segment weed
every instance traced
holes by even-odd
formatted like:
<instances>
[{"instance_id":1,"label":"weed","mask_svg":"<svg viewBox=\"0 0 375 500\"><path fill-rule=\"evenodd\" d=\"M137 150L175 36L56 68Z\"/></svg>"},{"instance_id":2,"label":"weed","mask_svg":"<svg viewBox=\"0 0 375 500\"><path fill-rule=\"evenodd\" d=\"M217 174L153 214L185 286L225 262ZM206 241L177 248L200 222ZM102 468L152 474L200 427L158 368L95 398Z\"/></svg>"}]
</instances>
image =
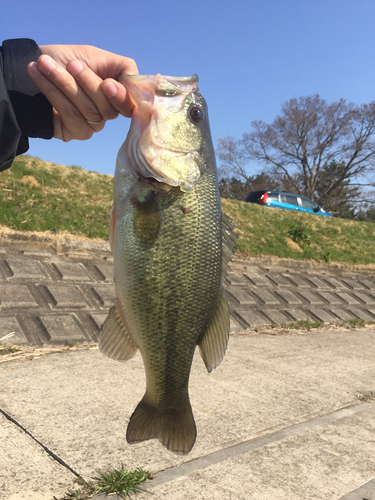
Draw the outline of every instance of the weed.
<instances>
[{"instance_id":1,"label":"weed","mask_svg":"<svg viewBox=\"0 0 375 500\"><path fill-rule=\"evenodd\" d=\"M93 478L97 483L97 493L104 493L107 495L114 493L124 498L129 495L129 491L135 493L143 491L139 486L140 484L148 479L152 478L152 474L143 470L138 468L131 472L125 471L122 465L121 469L114 469L108 472L98 472L98 477Z\"/></svg>"},{"instance_id":2,"label":"weed","mask_svg":"<svg viewBox=\"0 0 375 500\"><path fill-rule=\"evenodd\" d=\"M331 260L331 252L332 251L328 250L324 252L322 252L319 254L320 260L322 260L327 263L329 263Z\"/></svg>"},{"instance_id":3,"label":"weed","mask_svg":"<svg viewBox=\"0 0 375 500\"><path fill-rule=\"evenodd\" d=\"M310 246L312 240L311 236L307 232L307 228L306 224L303 223L301 218L299 218L298 223L298 225L293 227L288 231L287 230L286 236L290 237L293 241L301 245L302 246Z\"/></svg>"},{"instance_id":4,"label":"weed","mask_svg":"<svg viewBox=\"0 0 375 500\"><path fill-rule=\"evenodd\" d=\"M312 322L304 320L300 320L295 322L280 325L284 328L289 329L303 329L310 330L314 328L318 328L322 326L323 326L324 322L318 321Z\"/></svg>"},{"instance_id":5,"label":"weed","mask_svg":"<svg viewBox=\"0 0 375 500\"><path fill-rule=\"evenodd\" d=\"M87 481L82 478L78 478L76 482L81 488L74 490L69 490L61 500L88 500L97 494L104 493L106 496L115 494L121 498L126 498L132 493L146 492L148 490L143 490L139 485L149 479L153 479L153 474L140 468L127 472L122 464L120 469L113 469L106 471L97 471L97 477L93 477L93 481Z\"/></svg>"},{"instance_id":6,"label":"weed","mask_svg":"<svg viewBox=\"0 0 375 500\"><path fill-rule=\"evenodd\" d=\"M337 322L337 326L347 328L359 328L363 327L367 325L374 325L375 321L371 320L363 321L365 320L357 319L352 319L348 320Z\"/></svg>"},{"instance_id":7,"label":"weed","mask_svg":"<svg viewBox=\"0 0 375 500\"><path fill-rule=\"evenodd\" d=\"M21 349L15 346L1 346L0 344L0 356L14 353L19 352Z\"/></svg>"}]
</instances>

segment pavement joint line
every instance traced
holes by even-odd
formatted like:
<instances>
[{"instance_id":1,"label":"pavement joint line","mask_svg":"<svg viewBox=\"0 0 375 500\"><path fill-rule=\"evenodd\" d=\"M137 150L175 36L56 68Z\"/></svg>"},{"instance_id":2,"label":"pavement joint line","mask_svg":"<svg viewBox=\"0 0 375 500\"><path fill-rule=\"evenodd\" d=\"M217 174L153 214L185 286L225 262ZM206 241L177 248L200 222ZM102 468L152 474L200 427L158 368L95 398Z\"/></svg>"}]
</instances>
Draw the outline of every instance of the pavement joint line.
<instances>
[{"instance_id":1,"label":"pavement joint line","mask_svg":"<svg viewBox=\"0 0 375 500\"><path fill-rule=\"evenodd\" d=\"M287 427L273 433L251 439L230 447L219 450L212 453L184 463L178 466L155 473L156 477L152 482L142 485L142 489L149 489L201 470L227 460L289 437L291 437L324 424L331 423L359 412L365 410L370 407L372 403L366 402L361 403L357 403L347 406L328 414ZM341 500L352 500L344 498ZM94 499L100 497L93 497Z\"/></svg>"},{"instance_id":2,"label":"pavement joint line","mask_svg":"<svg viewBox=\"0 0 375 500\"><path fill-rule=\"evenodd\" d=\"M10 415L6 411L0 407L0 413L11 422L21 429L22 431L30 437L41 447L42 447L47 454L61 465L67 469L77 477L79 478L83 477L78 473L71 467L62 459L46 446L34 436L20 423Z\"/></svg>"},{"instance_id":3,"label":"pavement joint line","mask_svg":"<svg viewBox=\"0 0 375 500\"><path fill-rule=\"evenodd\" d=\"M373 495L374 495L375 489L375 479L373 479L356 489L341 497L337 500L371 500L375 498Z\"/></svg>"}]
</instances>

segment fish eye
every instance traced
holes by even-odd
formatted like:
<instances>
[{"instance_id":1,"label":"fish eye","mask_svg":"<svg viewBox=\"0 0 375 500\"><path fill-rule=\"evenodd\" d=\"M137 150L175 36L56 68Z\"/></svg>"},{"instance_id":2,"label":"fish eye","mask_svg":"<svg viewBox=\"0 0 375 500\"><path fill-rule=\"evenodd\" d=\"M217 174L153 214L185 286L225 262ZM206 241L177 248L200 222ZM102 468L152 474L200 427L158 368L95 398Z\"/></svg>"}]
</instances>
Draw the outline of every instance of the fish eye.
<instances>
[{"instance_id":1,"label":"fish eye","mask_svg":"<svg viewBox=\"0 0 375 500\"><path fill-rule=\"evenodd\" d=\"M197 106L194 106L190 108L189 113L190 117L195 123L199 123L203 120L204 116L204 113L202 108Z\"/></svg>"}]
</instances>

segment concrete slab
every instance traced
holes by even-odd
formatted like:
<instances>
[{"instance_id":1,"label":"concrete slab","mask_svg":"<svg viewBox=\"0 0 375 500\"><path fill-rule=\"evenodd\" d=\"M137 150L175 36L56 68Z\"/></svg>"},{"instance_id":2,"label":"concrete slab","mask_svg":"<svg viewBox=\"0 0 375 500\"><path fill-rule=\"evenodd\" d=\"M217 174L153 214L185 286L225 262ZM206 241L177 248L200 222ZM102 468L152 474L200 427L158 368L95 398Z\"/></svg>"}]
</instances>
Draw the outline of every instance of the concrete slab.
<instances>
[{"instance_id":1,"label":"concrete slab","mask_svg":"<svg viewBox=\"0 0 375 500\"><path fill-rule=\"evenodd\" d=\"M367 410L306 432L296 436L287 436L281 440L189 474L150 489L155 495L155 499L172 500L184 500L188 491L189 497L198 500L216 499L241 500L337 500L345 493L363 484L365 478L369 479L374 477L374 455L375 408L371 407ZM350 500L374 499L374 496L366 497L352 496Z\"/></svg>"},{"instance_id":2,"label":"concrete slab","mask_svg":"<svg viewBox=\"0 0 375 500\"><path fill-rule=\"evenodd\" d=\"M127 421L144 392L144 373L140 355L126 363L118 363L104 357L96 350L80 351L43 356L38 359L0 364L0 406L71 467L83 476L93 476L96 470L123 464L128 470L139 466L154 472L176 467L216 452L226 453L226 449L318 418L359 402L357 395L375 390L375 330L347 331L328 331L284 336L264 335L231 337L227 354L221 366L208 376L198 353L193 363L190 387L191 400L198 432L196 445L187 457L173 455L155 441L129 446L125 439ZM299 434L285 434L285 438L220 462L213 466L175 480L168 485L156 486L157 498L238 499L336 500L340 496L373 479L375 472L373 406L347 419L347 423L331 422ZM331 482L329 463L336 463ZM340 477L345 482L339 487ZM304 494L305 483L308 494Z\"/></svg>"},{"instance_id":3,"label":"concrete slab","mask_svg":"<svg viewBox=\"0 0 375 500\"><path fill-rule=\"evenodd\" d=\"M51 500L53 495L63 495L69 488L73 488L74 475L54 460L30 437L0 414L0 499L5 500Z\"/></svg>"}]
</instances>

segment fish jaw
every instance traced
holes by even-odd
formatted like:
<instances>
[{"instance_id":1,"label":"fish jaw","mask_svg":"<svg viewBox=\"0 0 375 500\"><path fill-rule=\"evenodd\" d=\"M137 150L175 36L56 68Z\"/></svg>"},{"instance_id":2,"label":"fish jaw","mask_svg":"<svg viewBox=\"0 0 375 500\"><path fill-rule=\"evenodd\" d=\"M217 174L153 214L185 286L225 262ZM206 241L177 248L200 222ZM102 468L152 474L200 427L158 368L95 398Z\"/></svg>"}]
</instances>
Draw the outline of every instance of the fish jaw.
<instances>
[{"instance_id":1,"label":"fish jaw","mask_svg":"<svg viewBox=\"0 0 375 500\"><path fill-rule=\"evenodd\" d=\"M134 105L132 120L125 146L128 152L133 173L146 177L151 177L158 181L180 189L185 192L190 190L197 184L206 166L201 154L201 149L204 133L208 125L208 115L206 105L198 90L197 84L198 80L197 76L182 78L164 77L159 74L155 76L123 76L119 79L125 86ZM201 108L206 117L207 124L194 123L189 117L189 110L195 105Z\"/></svg>"}]
</instances>

